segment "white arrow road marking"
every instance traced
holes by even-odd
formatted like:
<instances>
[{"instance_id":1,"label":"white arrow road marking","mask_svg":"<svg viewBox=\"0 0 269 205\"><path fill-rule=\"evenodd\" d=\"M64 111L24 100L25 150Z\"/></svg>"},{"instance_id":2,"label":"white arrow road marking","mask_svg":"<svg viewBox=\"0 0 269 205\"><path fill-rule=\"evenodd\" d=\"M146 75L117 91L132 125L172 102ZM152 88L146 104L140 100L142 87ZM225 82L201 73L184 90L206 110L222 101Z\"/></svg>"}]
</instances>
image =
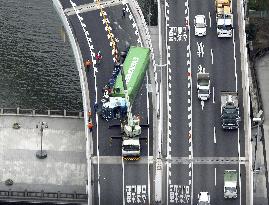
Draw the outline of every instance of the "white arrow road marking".
<instances>
[{"instance_id":1,"label":"white arrow road marking","mask_svg":"<svg viewBox=\"0 0 269 205\"><path fill-rule=\"evenodd\" d=\"M204 53L204 49L203 51L204 46L202 42L198 43L197 41L197 49L198 49L197 53L198 57L203 57Z\"/></svg>"},{"instance_id":2,"label":"white arrow road marking","mask_svg":"<svg viewBox=\"0 0 269 205\"><path fill-rule=\"evenodd\" d=\"M202 66L200 64L198 67L198 71L199 73L202 72Z\"/></svg>"},{"instance_id":3,"label":"white arrow road marking","mask_svg":"<svg viewBox=\"0 0 269 205\"><path fill-rule=\"evenodd\" d=\"M202 99L201 101L202 111L204 107L204 101Z\"/></svg>"},{"instance_id":4,"label":"white arrow road marking","mask_svg":"<svg viewBox=\"0 0 269 205\"><path fill-rule=\"evenodd\" d=\"M197 47L198 51L197 52L198 57L200 57L201 53L201 49L199 43L197 42L198 49Z\"/></svg>"}]
</instances>

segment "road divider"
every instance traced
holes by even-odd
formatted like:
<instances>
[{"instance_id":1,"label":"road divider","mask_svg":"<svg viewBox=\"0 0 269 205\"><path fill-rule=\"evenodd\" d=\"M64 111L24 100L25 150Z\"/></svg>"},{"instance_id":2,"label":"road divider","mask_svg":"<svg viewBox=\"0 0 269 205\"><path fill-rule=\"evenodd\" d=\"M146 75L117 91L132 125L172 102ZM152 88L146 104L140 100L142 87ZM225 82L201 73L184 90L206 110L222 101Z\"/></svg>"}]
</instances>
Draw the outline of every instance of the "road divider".
<instances>
[{"instance_id":1,"label":"road divider","mask_svg":"<svg viewBox=\"0 0 269 205\"><path fill-rule=\"evenodd\" d=\"M209 11L209 23L211 29L211 15Z\"/></svg>"},{"instance_id":2,"label":"road divider","mask_svg":"<svg viewBox=\"0 0 269 205\"><path fill-rule=\"evenodd\" d=\"M216 130L214 125L214 143L216 143Z\"/></svg>"},{"instance_id":3,"label":"road divider","mask_svg":"<svg viewBox=\"0 0 269 205\"><path fill-rule=\"evenodd\" d=\"M213 88L213 92L212 90L213 96L212 98L214 104L215 103L215 99L214 86Z\"/></svg>"},{"instance_id":4,"label":"road divider","mask_svg":"<svg viewBox=\"0 0 269 205\"><path fill-rule=\"evenodd\" d=\"M215 187L216 185L216 181L217 183L216 176L216 166L215 169Z\"/></svg>"}]
</instances>

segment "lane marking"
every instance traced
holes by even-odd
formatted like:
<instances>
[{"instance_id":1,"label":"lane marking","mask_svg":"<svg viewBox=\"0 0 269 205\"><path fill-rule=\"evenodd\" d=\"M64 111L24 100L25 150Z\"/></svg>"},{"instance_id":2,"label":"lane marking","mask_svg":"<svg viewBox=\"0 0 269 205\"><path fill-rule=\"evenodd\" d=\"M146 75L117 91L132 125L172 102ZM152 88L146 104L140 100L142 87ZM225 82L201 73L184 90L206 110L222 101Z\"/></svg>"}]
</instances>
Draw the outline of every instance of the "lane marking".
<instances>
[{"instance_id":1,"label":"lane marking","mask_svg":"<svg viewBox=\"0 0 269 205\"><path fill-rule=\"evenodd\" d=\"M238 92L237 77L237 68L236 61L237 63L235 52L235 46L236 48L235 42L234 29L233 30L233 47L234 53L233 51L234 59L234 73L235 71L234 75L235 74L236 88L236 92Z\"/></svg>"},{"instance_id":2,"label":"lane marking","mask_svg":"<svg viewBox=\"0 0 269 205\"><path fill-rule=\"evenodd\" d=\"M213 65L213 49L211 49L211 62Z\"/></svg>"},{"instance_id":3,"label":"lane marking","mask_svg":"<svg viewBox=\"0 0 269 205\"><path fill-rule=\"evenodd\" d=\"M101 1L100 0L96 0L97 7L98 7L100 11L100 15L103 19L102 20L103 24L105 24L105 29L107 33L107 37L110 42L110 46L112 47L112 55L114 56L113 61L116 62L118 61L119 55L118 57L119 53L117 46L117 40L112 32L112 28L111 28L109 19L107 18L107 14L104 9L105 8L101 5Z\"/></svg>"},{"instance_id":4,"label":"lane marking","mask_svg":"<svg viewBox=\"0 0 269 205\"><path fill-rule=\"evenodd\" d=\"M217 183L216 174L216 166L215 168L215 187Z\"/></svg>"},{"instance_id":5,"label":"lane marking","mask_svg":"<svg viewBox=\"0 0 269 205\"><path fill-rule=\"evenodd\" d=\"M241 193L242 195L241 190L241 167L240 166L241 164L239 160L238 167L239 165L238 171L239 169L239 186L240 198L239 196L240 200L240 205L241 205ZM238 158L240 159L241 158L240 155L240 138L239 140L240 134L240 130L238 127L237 131L238 135L237 133L238 137L237 135L238 139Z\"/></svg>"},{"instance_id":6,"label":"lane marking","mask_svg":"<svg viewBox=\"0 0 269 205\"><path fill-rule=\"evenodd\" d=\"M79 21L85 35L91 55L91 59L93 63L94 73L95 91L95 103L97 103L98 92L97 91L97 77L96 75L97 69L95 65L96 62L94 58L95 56L94 50L94 46L90 43L92 43L92 39L89 37L89 33L87 29L86 30L86 25L87 24L83 23L83 18L84 17L80 16L80 12L77 9L77 5L71 0L70 0L70 4L71 4ZM97 187L98 191L98 204L100 205L100 192L101 194L100 187L100 171L99 152L99 145L98 147L99 141L99 129L98 116L96 113L96 127L97 133L96 137L97 155L97 177L98 183Z\"/></svg>"},{"instance_id":7,"label":"lane marking","mask_svg":"<svg viewBox=\"0 0 269 205\"><path fill-rule=\"evenodd\" d=\"M198 57L203 57L204 55L204 44L202 42L198 43L197 41L197 51L198 49L197 53Z\"/></svg>"},{"instance_id":8,"label":"lane marking","mask_svg":"<svg viewBox=\"0 0 269 205\"><path fill-rule=\"evenodd\" d=\"M147 136L148 144L147 142L148 146L148 154L147 152L148 157L147 170L148 168L147 172L148 170L148 202L150 205L150 175L149 168L150 164L149 157L149 152L150 136L149 138L150 134L150 129L146 129L148 130ZM150 121L149 117L150 119L149 112L149 99L148 84L149 80L148 76L148 72L146 76L147 82L147 87L146 85L147 89L147 123L148 125Z\"/></svg>"},{"instance_id":9,"label":"lane marking","mask_svg":"<svg viewBox=\"0 0 269 205\"><path fill-rule=\"evenodd\" d=\"M209 17L210 29L211 27L211 15L209 11Z\"/></svg>"},{"instance_id":10,"label":"lane marking","mask_svg":"<svg viewBox=\"0 0 269 205\"><path fill-rule=\"evenodd\" d=\"M122 156L122 182L123 180L122 186L122 190L123 188L122 192L122 196L123 198L122 197L123 203L123 205L125 205L125 182L124 177L125 173L124 168L124 161Z\"/></svg>"},{"instance_id":11,"label":"lane marking","mask_svg":"<svg viewBox=\"0 0 269 205\"><path fill-rule=\"evenodd\" d=\"M171 89L169 89L170 87L168 86L171 80L171 70L170 66L171 64L169 57L170 59L170 47L168 44L168 39L166 37L166 47L167 49L166 54L167 52L167 56L166 58L168 65L167 82L167 89L168 87L167 98L169 102L171 102L171 97L170 99L171 93ZM166 204L169 205L169 184L171 184L170 178L169 176L171 175L170 168L171 165L170 162L167 162L166 167ZM170 145L171 141L171 123L168 119L167 129L168 133L167 134L167 146L166 144L167 150L167 158L170 159L171 159L170 151L171 149ZM168 36L169 18L169 5L167 1L165 1L165 6L166 26L165 33L166 31L166 36L167 37ZM167 112L168 114L171 110L171 105L169 104L167 107Z\"/></svg>"},{"instance_id":12,"label":"lane marking","mask_svg":"<svg viewBox=\"0 0 269 205\"><path fill-rule=\"evenodd\" d=\"M188 43L187 50L190 50L190 44L191 46L190 39L190 27L189 23L190 15L189 6L189 2L190 1L186 0L185 4L187 8L188 29ZM190 148L191 146L190 155L191 159L193 159L193 151L192 134L192 116L189 123L190 131L189 129L190 139ZM194 193L193 184L193 162L191 162L191 179L189 180L189 184L191 187L191 204L193 204L193 191ZM188 78L190 85L190 89L191 93L190 97L191 117L192 115L192 81L192 77L190 74L189 80ZM191 74L192 73L191 60L191 51L190 54L189 61L187 62L189 66L188 70Z\"/></svg>"},{"instance_id":13,"label":"lane marking","mask_svg":"<svg viewBox=\"0 0 269 205\"><path fill-rule=\"evenodd\" d=\"M214 142L216 145L216 130L214 125Z\"/></svg>"},{"instance_id":14,"label":"lane marking","mask_svg":"<svg viewBox=\"0 0 269 205\"><path fill-rule=\"evenodd\" d=\"M212 97L213 99L212 98L214 104L215 102L215 98L214 85L213 87L213 92L212 90L213 95Z\"/></svg>"}]
</instances>

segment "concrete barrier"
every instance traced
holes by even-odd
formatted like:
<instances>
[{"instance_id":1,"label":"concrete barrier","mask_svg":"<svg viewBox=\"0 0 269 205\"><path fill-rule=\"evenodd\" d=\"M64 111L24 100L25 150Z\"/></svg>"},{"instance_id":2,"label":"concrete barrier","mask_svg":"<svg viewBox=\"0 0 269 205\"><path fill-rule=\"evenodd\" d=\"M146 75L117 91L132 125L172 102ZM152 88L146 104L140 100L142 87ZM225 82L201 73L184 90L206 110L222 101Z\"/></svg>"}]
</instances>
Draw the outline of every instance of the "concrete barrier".
<instances>
[{"instance_id":1,"label":"concrete barrier","mask_svg":"<svg viewBox=\"0 0 269 205\"><path fill-rule=\"evenodd\" d=\"M245 14L244 1L238 0L237 1L237 8L239 31L240 40L241 62L242 79L243 97L244 117L245 139L245 151L246 159L248 159L246 163L246 205L253 205L253 182L252 159L252 155L251 134L251 130L250 107L250 103L249 84L249 80L248 67L249 67L246 43L246 39L245 26L246 25L245 18ZM241 178L241 172L240 174L239 178L240 176ZM241 193L241 188L240 191Z\"/></svg>"},{"instance_id":2,"label":"concrete barrier","mask_svg":"<svg viewBox=\"0 0 269 205\"><path fill-rule=\"evenodd\" d=\"M81 89L82 93L83 107L84 113L89 113L87 112L91 110L90 106L90 102L89 93L86 75L84 67L83 60L77 41L71 26L67 18L64 13L63 8L59 0L52 0L54 7L60 18L63 24L68 37L74 54L77 67L79 73ZM92 135L89 131L88 126L87 128L88 119L88 115L84 115L85 130L86 142L86 157L88 166L87 169L88 179L87 183L89 185L86 187L88 195L88 205L92 205L92 186L91 188L92 175L91 170L92 172L92 167L91 160L93 152L92 146Z\"/></svg>"}]
</instances>

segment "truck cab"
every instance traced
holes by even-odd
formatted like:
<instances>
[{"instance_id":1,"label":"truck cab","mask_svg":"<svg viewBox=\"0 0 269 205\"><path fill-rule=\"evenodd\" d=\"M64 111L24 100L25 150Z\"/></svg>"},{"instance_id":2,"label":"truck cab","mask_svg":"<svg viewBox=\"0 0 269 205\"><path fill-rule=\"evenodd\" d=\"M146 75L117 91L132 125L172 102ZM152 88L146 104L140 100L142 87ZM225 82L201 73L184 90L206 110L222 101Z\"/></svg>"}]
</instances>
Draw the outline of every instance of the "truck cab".
<instances>
[{"instance_id":1,"label":"truck cab","mask_svg":"<svg viewBox=\"0 0 269 205\"><path fill-rule=\"evenodd\" d=\"M239 124L240 118L239 113L238 94L237 92L227 91L222 91L221 94L221 113L222 125L223 129L235 129L239 128Z\"/></svg>"},{"instance_id":2,"label":"truck cab","mask_svg":"<svg viewBox=\"0 0 269 205\"><path fill-rule=\"evenodd\" d=\"M215 0L216 12L217 31L218 38L219 37L232 37L233 22L232 5L232 0Z\"/></svg>"},{"instance_id":3,"label":"truck cab","mask_svg":"<svg viewBox=\"0 0 269 205\"><path fill-rule=\"evenodd\" d=\"M232 37L233 22L233 18L232 15L220 15L222 16L217 19L217 33L218 37Z\"/></svg>"},{"instance_id":4,"label":"truck cab","mask_svg":"<svg viewBox=\"0 0 269 205\"><path fill-rule=\"evenodd\" d=\"M210 196L208 192L200 192L198 195L198 201L197 205L210 205Z\"/></svg>"},{"instance_id":5,"label":"truck cab","mask_svg":"<svg viewBox=\"0 0 269 205\"><path fill-rule=\"evenodd\" d=\"M140 145L139 138L125 138L127 139L123 139L122 144L122 157L126 160L136 160L140 159Z\"/></svg>"},{"instance_id":6,"label":"truck cab","mask_svg":"<svg viewBox=\"0 0 269 205\"><path fill-rule=\"evenodd\" d=\"M224 107L222 111L222 127L225 129L237 129L239 126L239 118L240 120L239 113L239 109L236 107L232 105L228 105Z\"/></svg>"}]
</instances>

